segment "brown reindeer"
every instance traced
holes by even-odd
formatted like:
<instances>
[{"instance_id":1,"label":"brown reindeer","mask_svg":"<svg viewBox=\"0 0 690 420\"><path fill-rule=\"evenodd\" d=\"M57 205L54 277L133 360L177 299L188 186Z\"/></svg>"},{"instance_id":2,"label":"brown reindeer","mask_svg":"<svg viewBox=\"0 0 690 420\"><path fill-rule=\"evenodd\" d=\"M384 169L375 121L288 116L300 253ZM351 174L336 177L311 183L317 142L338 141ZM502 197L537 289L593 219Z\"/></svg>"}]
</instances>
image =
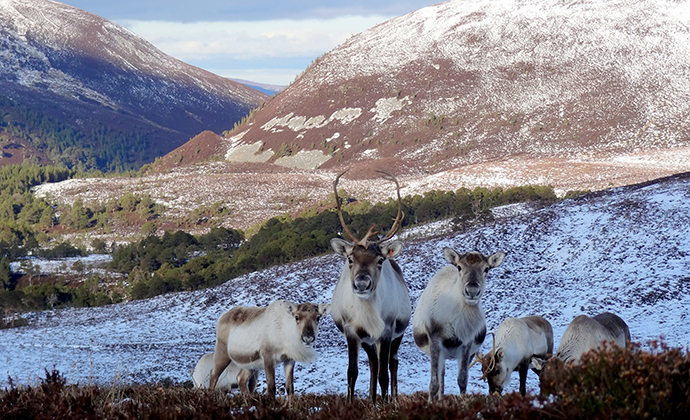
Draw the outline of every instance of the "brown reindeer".
<instances>
[{"instance_id":1,"label":"brown reindeer","mask_svg":"<svg viewBox=\"0 0 690 420\"><path fill-rule=\"evenodd\" d=\"M268 393L272 397L276 394L275 369L277 363L283 363L286 377L286 390L289 395L293 394L293 372L295 362L309 363L315 359L316 354L312 347L317 336L319 319L330 312L330 304L315 305L311 303L296 304L288 301L280 300L272 303L267 307L236 307L225 313L218 319L216 331L216 343L214 355L214 365L209 382L209 389L215 389L221 372L232 362L243 369L265 369Z\"/></svg>"},{"instance_id":2,"label":"brown reindeer","mask_svg":"<svg viewBox=\"0 0 690 420\"><path fill-rule=\"evenodd\" d=\"M402 247L402 242L390 240L400 228L403 216L398 182L393 175L385 171L377 171L386 174L396 184L398 200L398 213L391 229L384 238L374 242L369 240L375 233L373 225L363 238L358 240L348 228L344 220L337 191L338 181L345 172L337 176L333 184L338 214L344 231L351 241L335 238L330 242L336 253L346 258L347 262L335 287L332 300L332 318L347 340L349 365L347 373L348 393L348 400L353 402L358 371L358 357L360 345L365 351L369 359L370 375L369 395L372 401L376 401L376 383L377 377L381 388L381 395L384 400L388 399L389 371L390 377L391 397L397 397L398 349L411 315L411 303L407 287L400 268L393 258L398 254Z\"/></svg>"}]
</instances>

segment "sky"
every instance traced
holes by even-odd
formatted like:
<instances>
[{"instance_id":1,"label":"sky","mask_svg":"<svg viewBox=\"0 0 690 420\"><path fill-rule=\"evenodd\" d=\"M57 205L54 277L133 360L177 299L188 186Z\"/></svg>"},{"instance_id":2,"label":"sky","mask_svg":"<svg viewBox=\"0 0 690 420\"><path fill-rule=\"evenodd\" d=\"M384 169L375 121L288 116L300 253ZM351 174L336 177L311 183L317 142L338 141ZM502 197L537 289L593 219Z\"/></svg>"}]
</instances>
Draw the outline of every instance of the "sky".
<instances>
[{"instance_id":1,"label":"sky","mask_svg":"<svg viewBox=\"0 0 690 420\"><path fill-rule=\"evenodd\" d=\"M260 0L256 1L238 0L63 0L62 2L105 18L131 30L169 55L222 76L269 84L288 85L319 56L329 51L352 36L389 19L409 13L437 2L433 0L327 0Z\"/></svg>"}]
</instances>

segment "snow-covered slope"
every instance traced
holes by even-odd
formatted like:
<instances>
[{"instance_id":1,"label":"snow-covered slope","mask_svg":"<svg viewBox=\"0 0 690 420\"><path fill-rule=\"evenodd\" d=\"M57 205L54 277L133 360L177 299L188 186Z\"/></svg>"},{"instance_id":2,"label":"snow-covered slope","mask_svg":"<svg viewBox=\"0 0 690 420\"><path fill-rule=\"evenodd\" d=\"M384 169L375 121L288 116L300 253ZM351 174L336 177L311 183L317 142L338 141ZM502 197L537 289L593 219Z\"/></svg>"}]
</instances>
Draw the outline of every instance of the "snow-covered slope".
<instances>
[{"instance_id":1,"label":"snow-covered slope","mask_svg":"<svg viewBox=\"0 0 690 420\"><path fill-rule=\"evenodd\" d=\"M414 304L433 273L443 266L442 247L450 246L461 251L478 250L486 253L502 250L508 253L502 265L491 272L483 302L490 331L508 316L543 315L553 324L557 344L568 323L579 313L593 315L607 310L618 314L628 323L634 341L642 342L662 336L669 345L686 348L690 342L690 205L690 178L688 174L648 184L614 189L562 202L544 209L497 219L495 224L460 234L451 234L429 240L408 241L399 258ZM155 381L167 377L179 380L190 379L189 371L201 355L213 349L215 320L233 305L265 305L278 298L321 303L329 301L343 262L338 256L330 255L243 276L210 290L172 294L148 300L90 309L65 309L31 315L31 326L0 331L0 361L3 385L8 375L17 383L33 382L55 365L71 382L104 384ZM296 391L346 393L346 345L330 318L325 318L316 344L321 356L313 365L296 365ZM404 394L428 389L429 358L415 347L409 330L400 349L400 387ZM356 387L363 396L367 394L368 368L362 351L360 377ZM479 367L470 370L470 392L486 392L486 385L480 382ZM457 392L455 363L448 362L447 392ZM539 383L531 372L527 389L535 392ZM517 391L517 378L513 379L510 390ZM484 352L490 348L490 339L484 345Z\"/></svg>"},{"instance_id":2,"label":"snow-covered slope","mask_svg":"<svg viewBox=\"0 0 690 420\"><path fill-rule=\"evenodd\" d=\"M121 129L138 123L140 130L164 130L169 138L155 151L165 154L205 129L220 132L230 127L269 96L243 85L187 64L165 54L132 32L103 18L52 0L0 0L0 94L34 110L59 119L76 129L91 129L87 125L94 116L97 121Z\"/></svg>"}]
</instances>

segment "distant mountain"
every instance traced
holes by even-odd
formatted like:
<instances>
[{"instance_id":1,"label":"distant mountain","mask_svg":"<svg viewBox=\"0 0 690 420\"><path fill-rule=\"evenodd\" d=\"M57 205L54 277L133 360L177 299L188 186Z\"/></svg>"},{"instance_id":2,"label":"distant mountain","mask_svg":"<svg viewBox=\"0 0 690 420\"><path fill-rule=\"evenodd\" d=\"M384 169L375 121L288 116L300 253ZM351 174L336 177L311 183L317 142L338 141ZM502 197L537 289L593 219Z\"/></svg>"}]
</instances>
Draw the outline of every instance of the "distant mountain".
<instances>
[{"instance_id":1,"label":"distant mountain","mask_svg":"<svg viewBox=\"0 0 690 420\"><path fill-rule=\"evenodd\" d=\"M255 89L268 95L274 95L280 92L285 89L285 85L280 85L259 83L242 79L236 79L234 78L230 80L240 83Z\"/></svg>"},{"instance_id":2,"label":"distant mountain","mask_svg":"<svg viewBox=\"0 0 690 420\"><path fill-rule=\"evenodd\" d=\"M547 184L566 167L582 180L592 180L592 185L630 183L634 172L620 172L622 162L645 162L649 168L674 164L669 173L690 170L690 86L687 75L690 64L690 16L684 3L668 0L567 1L563 0L458 0L435 5L395 18L354 36L320 58L293 83L258 111L226 139L216 139L231 161L262 161L307 169L330 169L378 162L404 171L457 174L470 167L499 178L532 171L530 177Z\"/></svg>"},{"instance_id":3,"label":"distant mountain","mask_svg":"<svg viewBox=\"0 0 690 420\"><path fill-rule=\"evenodd\" d=\"M184 63L165 54L133 33L105 19L52 0L1 0L0 8L0 112L5 117L0 124L0 144L3 148L1 166L17 156L51 160L68 159L85 161L102 169L121 169L142 164L168 152L183 144L201 131L210 130L218 133L229 129L252 109L260 105L268 96L246 86Z\"/></svg>"}]
</instances>

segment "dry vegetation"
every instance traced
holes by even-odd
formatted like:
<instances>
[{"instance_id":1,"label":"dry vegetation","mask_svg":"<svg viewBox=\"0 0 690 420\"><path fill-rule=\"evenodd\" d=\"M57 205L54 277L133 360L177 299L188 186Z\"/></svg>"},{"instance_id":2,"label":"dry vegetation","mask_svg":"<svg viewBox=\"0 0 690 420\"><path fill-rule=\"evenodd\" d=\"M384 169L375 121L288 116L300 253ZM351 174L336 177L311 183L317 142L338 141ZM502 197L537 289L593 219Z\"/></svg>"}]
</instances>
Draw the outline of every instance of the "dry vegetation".
<instances>
[{"instance_id":1,"label":"dry vegetation","mask_svg":"<svg viewBox=\"0 0 690 420\"><path fill-rule=\"evenodd\" d=\"M0 391L0 419L71 419L94 418L121 419L313 419L601 419L652 419L685 419L690 411L690 354L652 341L649 350L642 350L637 344L627 349L616 348L586 354L580 367L553 361L542 374L542 395L521 397L517 392L500 397L475 394L466 396L446 396L442 403L427 403L427 394L422 392L400 396L395 402L374 405L363 398L349 405L342 395L297 395L291 401L282 397L273 399L263 395L242 396L237 393L191 389L184 385L168 383L128 386L88 386L68 385L59 371L46 372L46 376L38 386L14 387Z\"/></svg>"}]
</instances>

